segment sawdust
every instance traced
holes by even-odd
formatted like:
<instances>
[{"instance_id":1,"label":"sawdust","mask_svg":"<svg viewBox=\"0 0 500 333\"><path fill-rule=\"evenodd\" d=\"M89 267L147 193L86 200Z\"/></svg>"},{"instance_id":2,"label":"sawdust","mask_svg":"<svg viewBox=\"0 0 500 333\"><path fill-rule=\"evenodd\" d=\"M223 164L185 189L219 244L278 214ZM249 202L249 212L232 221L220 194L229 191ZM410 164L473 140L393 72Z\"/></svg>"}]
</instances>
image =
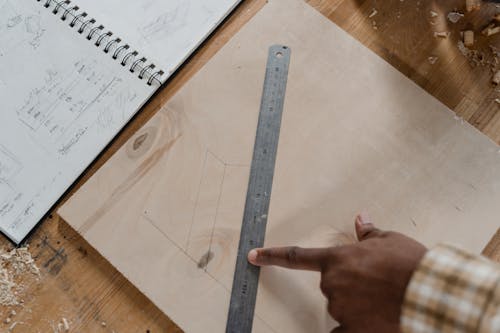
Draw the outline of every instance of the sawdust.
<instances>
[{"instance_id":1,"label":"sawdust","mask_svg":"<svg viewBox=\"0 0 500 333\"><path fill-rule=\"evenodd\" d=\"M16 321L12 323L7 330L7 332L12 332L17 325L18 324L20 324Z\"/></svg>"},{"instance_id":2,"label":"sawdust","mask_svg":"<svg viewBox=\"0 0 500 333\"><path fill-rule=\"evenodd\" d=\"M433 65L438 61L438 57L436 56L429 56L428 58L428 62L432 65Z\"/></svg>"},{"instance_id":3,"label":"sawdust","mask_svg":"<svg viewBox=\"0 0 500 333\"><path fill-rule=\"evenodd\" d=\"M70 328L69 323L67 319L63 317L62 320L63 327L65 332L68 332Z\"/></svg>"},{"instance_id":4,"label":"sawdust","mask_svg":"<svg viewBox=\"0 0 500 333\"><path fill-rule=\"evenodd\" d=\"M451 34L451 33L447 31L443 31L441 32L434 32L434 37L442 38L444 39L448 38Z\"/></svg>"},{"instance_id":5,"label":"sawdust","mask_svg":"<svg viewBox=\"0 0 500 333\"><path fill-rule=\"evenodd\" d=\"M461 13L460 12L456 12L452 11L453 12L448 13L447 17L450 22L452 23L456 23L465 16Z\"/></svg>"},{"instance_id":6,"label":"sawdust","mask_svg":"<svg viewBox=\"0 0 500 333\"><path fill-rule=\"evenodd\" d=\"M470 49L462 42L464 41L458 41L457 45L458 49L462 55L466 57L472 67L481 66L485 66L492 65L491 61L487 60L487 58L484 52L472 49Z\"/></svg>"},{"instance_id":7,"label":"sawdust","mask_svg":"<svg viewBox=\"0 0 500 333\"><path fill-rule=\"evenodd\" d=\"M40 270L36 265L27 247L23 247L21 248L16 248L9 251L0 250L0 305L8 306L21 304L23 302L18 299L18 295L26 288L22 282L24 275L28 274L34 276L38 279L40 276Z\"/></svg>"},{"instance_id":8,"label":"sawdust","mask_svg":"<svg viewBox=\"0 0 500 333\"><path fill-rule=\"evenodd\" d=\"M372 18L378 14L378 13L377 9L373 8L372 11L368 17L368 18Z\"/></svg>"},{"instance_id":9,"label":"sawdust","mask_svg":"<svg viewBox=\"0 0 500 333\"><path fill-rule=\"evenodd\" d=\"M469 23L465 31L461 31L461 34L463 41L458 41L457 46L460 53L468 60L469 64L473 67L479 66L488 68L492 76L492 82L496 84L499 78L495 79L495 75L500 69L499 63L500 55L497 48L490 44L489 49L485 46L476 48L474 38L480 33L484 36L483 39L488 38L490 43L495 43L495 40L490 38L497 33L500 33L500 28L497 18L500 14L495 14L489 19L489 23L485 29L477 31L471 30L471 24ZM456 11L448 12L448 17L449 21L454 23L464 17L464 15ZM470 10L475 10L480 8L480 2L476 0L469 0L468 4L472 9ZM491 11L491 4L485 4L485 7L489 6ZM497 4L496 11L500 8Z\"/></svg>"},{"instance_id":10,"label":"sawdust","mask_svg":"<svg viewBox=\"0 0 500 333\"><path fill-rule=\"evenodd\" d=\"M52 332L53 333L65 333L70 331L70 323L67 318L63 317L58 322L52 321L54 320L49 321L49 325L51 326Z\"/></svg>"}]
</instances>

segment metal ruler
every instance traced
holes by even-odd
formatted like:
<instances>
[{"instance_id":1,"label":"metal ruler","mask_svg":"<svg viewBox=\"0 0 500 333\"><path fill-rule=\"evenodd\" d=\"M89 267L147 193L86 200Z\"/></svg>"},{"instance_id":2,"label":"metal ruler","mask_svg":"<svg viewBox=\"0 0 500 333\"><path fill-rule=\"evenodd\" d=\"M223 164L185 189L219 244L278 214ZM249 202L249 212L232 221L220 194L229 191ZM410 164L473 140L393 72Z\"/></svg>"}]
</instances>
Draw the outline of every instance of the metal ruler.
<instances>
[{"instance_id":1,"label":"metal ruler","mask_svg":"<svg viewBox=\"0 0 500 333\"><path fill-rule=\"evenodd\" d=\"M291 51L287 46L275 45L270 47L268 57L262 98L258 122L249 182L237 256L237 260L233 283L227 324L225 333L250 333L252 329L260 269L247 262L247 254L251 249L263 246L266 228L277 150L285 95Z\"/></svg>"}]
</instances>

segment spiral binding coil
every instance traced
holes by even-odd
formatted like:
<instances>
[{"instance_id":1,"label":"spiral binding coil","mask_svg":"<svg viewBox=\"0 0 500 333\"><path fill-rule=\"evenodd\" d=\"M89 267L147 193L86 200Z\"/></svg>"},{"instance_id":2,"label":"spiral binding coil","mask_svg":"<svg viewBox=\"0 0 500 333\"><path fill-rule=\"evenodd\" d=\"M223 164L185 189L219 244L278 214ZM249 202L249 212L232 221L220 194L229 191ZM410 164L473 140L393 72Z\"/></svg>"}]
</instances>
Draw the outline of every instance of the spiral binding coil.
<instances>
[{"instance_id":1,"label":"spiral binding coil","mask_svg":"<svg viewBox=\"0 0 500 333\"><path fill-rule=\"evenodd\" d=\"M130 50L129 44L122 44L122 40L117 37L113 37L113 32L105 30L105 26L96 24L96 20L92 18L85 12L80 10L78 6L71 6L71 0L35 0L41 2L45 8L52 9L52 13L56 15L60 14L60 18L63 22L69 19L69 27L77 29L77 33L84 34L89 41L95 40L94 45L99 48L103 47L103 53L112 53L112 59L120 61L120 64L125 67L128 66L131 73L138 73L137 77L141 80L145 79L147 84L152 85L154 81L162 85L161 77L165 72L161 70L155 70L155 65L147 62L147 58L143 57L139 57L139 52Z\"/></svg>"}]
</instances>

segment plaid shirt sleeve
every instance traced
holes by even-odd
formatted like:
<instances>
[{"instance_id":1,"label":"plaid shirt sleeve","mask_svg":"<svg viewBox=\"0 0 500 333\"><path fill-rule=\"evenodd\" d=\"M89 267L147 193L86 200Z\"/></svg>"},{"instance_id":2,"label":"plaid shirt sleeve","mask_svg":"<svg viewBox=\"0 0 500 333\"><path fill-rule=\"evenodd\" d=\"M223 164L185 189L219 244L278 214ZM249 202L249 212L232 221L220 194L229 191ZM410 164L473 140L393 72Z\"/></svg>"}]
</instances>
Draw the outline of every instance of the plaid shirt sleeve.
<instances>
[{"instance_id":1,"label":"plaid shirt sleeve","mask_svg":"<svg viewBox=\"0 0 500 333\"><path fill-rule=\"evenodd\" d=\"M494 263L482 257L472 255L466 252L447 245L441 245L427 252L414 273L406 291L401 317L401 329L403 333L500 333L500 267Z\"/></svg>"}]
</instances>

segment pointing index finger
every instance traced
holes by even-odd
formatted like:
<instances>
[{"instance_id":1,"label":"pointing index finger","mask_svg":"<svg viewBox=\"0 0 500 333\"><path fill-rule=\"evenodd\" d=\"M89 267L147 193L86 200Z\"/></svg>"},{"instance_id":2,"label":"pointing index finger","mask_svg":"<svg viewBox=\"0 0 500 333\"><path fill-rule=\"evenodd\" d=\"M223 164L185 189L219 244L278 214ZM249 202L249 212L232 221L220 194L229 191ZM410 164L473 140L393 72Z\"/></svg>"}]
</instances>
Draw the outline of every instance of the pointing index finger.
<instances>
[{"instance_id":1,"label":"pointing index finger","mask_svg":"<svg viewBox=\"0 0 500 333\"><path fill-rule=\"evenodd\" d=\"M248 254L248 259L251 264L258 266L269 266L271 265L294 269L316 271L321 272L327 257L331 254L329 248L304 248L293 246L291 247L265 248L253 249Z\"/></svg>"}]
</instances>

